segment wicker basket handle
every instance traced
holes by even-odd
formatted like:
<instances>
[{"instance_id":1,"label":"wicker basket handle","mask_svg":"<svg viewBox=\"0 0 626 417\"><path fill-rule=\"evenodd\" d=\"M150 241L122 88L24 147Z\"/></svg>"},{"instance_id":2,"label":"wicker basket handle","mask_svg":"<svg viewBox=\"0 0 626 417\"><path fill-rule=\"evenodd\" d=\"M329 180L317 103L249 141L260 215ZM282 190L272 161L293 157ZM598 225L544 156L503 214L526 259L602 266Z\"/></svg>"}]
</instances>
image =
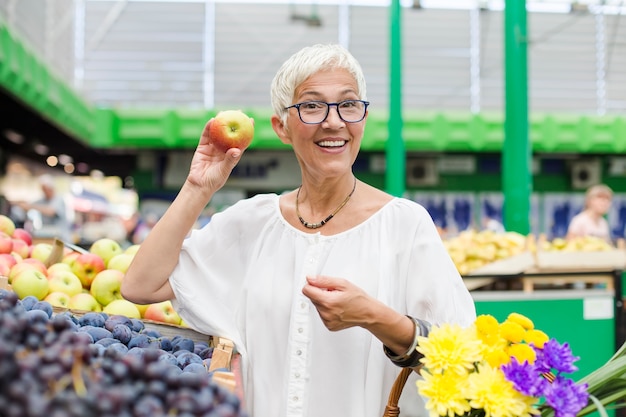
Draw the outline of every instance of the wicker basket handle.
<instances>
[{"instance_id":1,"label":"wicker basket handle","mask_svg":"<svg viewBox=\"0 0 626 417\"><path fill-rule=\"evenodd\" d=\"M413 372L413 368L402 368L393 385L389 395L388 400L383 417L398 417L400 412L398 405L399 399L409 375Z\"/></svg>"}]
</instances>

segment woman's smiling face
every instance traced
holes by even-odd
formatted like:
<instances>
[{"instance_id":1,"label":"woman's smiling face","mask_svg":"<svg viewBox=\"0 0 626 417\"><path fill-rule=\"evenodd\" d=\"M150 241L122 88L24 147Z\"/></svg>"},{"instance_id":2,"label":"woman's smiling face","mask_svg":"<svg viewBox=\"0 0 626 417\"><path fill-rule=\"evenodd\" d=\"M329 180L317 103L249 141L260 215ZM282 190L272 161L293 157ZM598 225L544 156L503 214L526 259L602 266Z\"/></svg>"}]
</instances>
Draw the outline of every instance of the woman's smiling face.
<instances>
[{"instance_id":1,"label":"woman's smiling face","mask_svg":"<svg viewBox=\"0 0 626 417\"><path fill-rule=\"evenodd\" d=\"M326 176L345 173L346 169L350 170L358 154L364 131L366 118L356 123L346 123L339 117L336 106L331 106L326 120L319 124L306 124L301 121L296 108L290 109L287 119L287 125L282 127L283 132L278 134L283 142L292 144L295 153L303 169L311 174L317 173ZM347 70L337 70L321 71L306 79L295 91L293 104L311 101L322 101L330 103L340 102L344 100L358 100L357 85L353 77Z\"/></svg>"}]
</instances>

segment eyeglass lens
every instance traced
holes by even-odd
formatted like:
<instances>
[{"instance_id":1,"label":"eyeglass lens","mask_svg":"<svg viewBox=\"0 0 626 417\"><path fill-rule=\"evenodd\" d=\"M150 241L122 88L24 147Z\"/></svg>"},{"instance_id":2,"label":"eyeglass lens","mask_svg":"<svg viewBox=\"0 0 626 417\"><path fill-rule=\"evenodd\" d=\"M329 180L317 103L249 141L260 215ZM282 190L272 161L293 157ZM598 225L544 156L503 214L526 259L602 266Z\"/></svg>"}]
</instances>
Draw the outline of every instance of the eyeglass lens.
<instances>
[{"instance_id":1,"label":"eyeglass lens","mask_svg":"<svg viewBox=\"0 0 626 417\"><path fill-rule=\"evenodd\" d=\"M300 116L303 122L308 123L322 123L326 118L329 112L329 103L318 101L312 101L310 102L301 103L298 107ZM364 102L357 100L348 100L338 103L330 104L336 106L339 113L340 118L346 122L357 122L363 119L366 107Z\"/></svg>"}]
</instances>

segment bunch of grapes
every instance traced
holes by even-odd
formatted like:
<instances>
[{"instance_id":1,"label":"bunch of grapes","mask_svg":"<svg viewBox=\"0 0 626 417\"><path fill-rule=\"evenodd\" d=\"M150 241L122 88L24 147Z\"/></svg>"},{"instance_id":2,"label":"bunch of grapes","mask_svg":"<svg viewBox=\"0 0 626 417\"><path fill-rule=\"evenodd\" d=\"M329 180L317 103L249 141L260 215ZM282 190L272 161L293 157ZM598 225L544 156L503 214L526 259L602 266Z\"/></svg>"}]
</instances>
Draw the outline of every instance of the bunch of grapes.
<instances>
[{"instance_id":1,"label":"bunch of grapes","mask_svg":"<svg viewBox=\"0 0 626 417\"><path fill-rule=\"evenodd\" d=\"M76 319L68 314L53 315L43 309L25 309L15 293L0 289L0 409L5 417L201 417L247 417L238 397L229 391L212 382L208 372L188 372L164 358L166 353L158 347L140 348L142 354L129 354L120 349L95 343L93 335L80 329Z\"/></svg>"}]
</instances>

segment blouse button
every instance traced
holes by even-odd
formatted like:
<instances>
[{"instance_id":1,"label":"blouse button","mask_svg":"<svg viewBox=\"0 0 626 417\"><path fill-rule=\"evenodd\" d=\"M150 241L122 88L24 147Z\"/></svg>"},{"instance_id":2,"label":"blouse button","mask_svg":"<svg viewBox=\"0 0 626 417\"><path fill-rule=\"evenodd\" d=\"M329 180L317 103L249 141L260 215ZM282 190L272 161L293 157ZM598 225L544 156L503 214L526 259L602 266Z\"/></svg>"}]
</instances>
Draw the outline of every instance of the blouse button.
<instances>
[{"instance_id":1,"label":"blouse button","mask_svg":"<svg viewBox=\"0 0 626 417\"><path fill-rule=\"evenodd\" d=\"M303 328L301 327L297 329L298 333L302 333L303 332Z\"/></svg>"},{"instance_id":2,"label":"blouse button","mask_svg":"<svg viewBox=\"0 0 626 417\"><path fill-rule=\"evenodd\" d=\"M296 352L296 355L300 356L302 353L302 352L299 348Z\"/></svg>"}]
</instances>

